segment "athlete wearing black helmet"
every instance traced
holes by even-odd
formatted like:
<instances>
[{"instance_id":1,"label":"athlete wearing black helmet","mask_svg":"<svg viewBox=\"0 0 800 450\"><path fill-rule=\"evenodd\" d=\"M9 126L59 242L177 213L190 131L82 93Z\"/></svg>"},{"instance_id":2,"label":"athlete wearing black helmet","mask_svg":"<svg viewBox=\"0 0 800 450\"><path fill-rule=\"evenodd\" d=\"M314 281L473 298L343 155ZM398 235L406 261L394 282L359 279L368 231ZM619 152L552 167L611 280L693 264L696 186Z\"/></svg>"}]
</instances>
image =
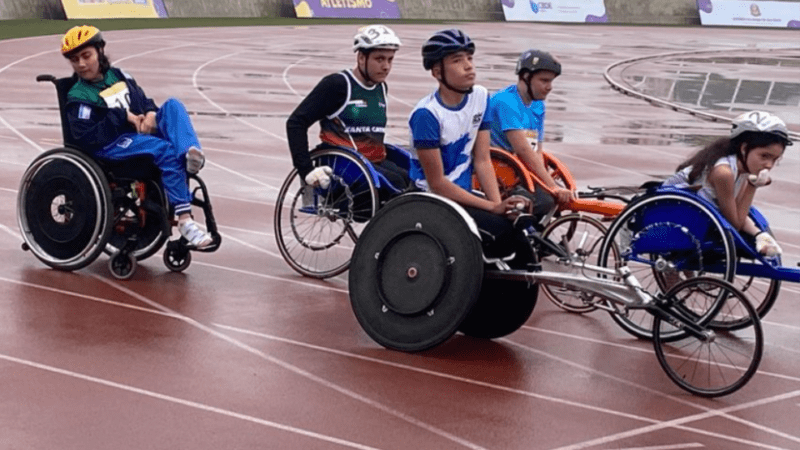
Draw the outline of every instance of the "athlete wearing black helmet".
<instances>
[{"instance_id":1,"label":"athlete wearing black helmet","mask_svg":"<svg viewBox=\"0 0 800 450\"><path fill-rule=\"evenodd\" d=\"M553 80L561 74L561 63L548 52L531 49L520 54L515 67L515 73L518 77L517 82L495 93L491 98L488 113L491 128L490 133L491 145L516 154L545 185L546 189L538 185L532 194L519 187L519 193L526 193L533 200L534 206L533 215L539 217L548 214L554 207L556 202L564 205L574 198L574 193L556 184L546 167L542 153L544 136L544 128L546 105L544 101L552 88Z\"/></svg>"},{"instance_id":2,"label":"athlete wearing black helmet","mask_svg":"<svg viewBox=\"0 0 800 450\"><path fill-rule=\"evenodd\" d=\"M483 236L484 252L491 257L515 256L511 264L523 269L534 255L523 232L515 229L507 214L518 214L515 208L520 203L525 210L531 204L525 197L517 196L501 199L489 153L488 125L485 120L489 92L482 86L475 84L476 76L473 60L475 45L462 30L450 29L437 32L426 41L422 48L423 65L438 81L438 88L418 102L411 114L409 122L412 145L412 157L410 175L417 188L433 192L458 203L472 216ZM473 173L477 176L486 197L475 196L472 192Z\"/></svg>"}]
</instances>

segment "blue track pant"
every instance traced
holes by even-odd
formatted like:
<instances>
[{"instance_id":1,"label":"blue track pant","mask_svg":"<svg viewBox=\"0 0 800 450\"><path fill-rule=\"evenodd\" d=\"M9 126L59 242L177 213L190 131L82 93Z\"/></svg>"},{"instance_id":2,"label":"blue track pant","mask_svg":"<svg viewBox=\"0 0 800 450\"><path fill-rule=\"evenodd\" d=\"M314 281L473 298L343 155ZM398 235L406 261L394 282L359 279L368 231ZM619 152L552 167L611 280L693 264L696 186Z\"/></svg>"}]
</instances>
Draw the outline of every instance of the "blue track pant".
<instances>
[{"instance_id":1,"label":"blue track pant","mask_svg":"<svg viewBox=\"0 0 800 450\"><path fill-rule=\"evenodd\" d=\"M191 212L191 194L188 187L185 161L186 153L191 146L201 148L196 134L184 105L178 99L170 98L161 107L158 111L156 117L158 132L153 135L129 133L121 135L115 142L105 147L96 155L102 158L119 161L136 156L148 155L152 157L155 164L161 171L163 185L166 191L169 203L174 209L176 215Z\"/></svg>"}]
</instances>

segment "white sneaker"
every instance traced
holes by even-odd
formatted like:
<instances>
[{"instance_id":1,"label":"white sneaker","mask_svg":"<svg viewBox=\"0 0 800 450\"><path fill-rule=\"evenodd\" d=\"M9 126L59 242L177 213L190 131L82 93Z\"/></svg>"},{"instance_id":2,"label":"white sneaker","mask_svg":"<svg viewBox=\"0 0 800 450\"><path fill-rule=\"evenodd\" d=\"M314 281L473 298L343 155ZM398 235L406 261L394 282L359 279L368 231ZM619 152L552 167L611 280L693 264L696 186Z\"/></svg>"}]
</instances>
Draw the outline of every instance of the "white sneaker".
<instances>
[{"instance_id":1,"label":"white sneaker","mask_svg":"<svg viewBox=\"0 0 800 450\"><path fill-rule=\"evenodd\" d=\"M186 169L188 173L194 174L198 173L204 165L205 159L203 154L201 150L193 146L189 148L186 157Z\"/></svg>"},{"instance_id":2,"label":"white sneaker","mask_svg":"<svg viewBox=\"0 0 800 450\"><path fill-rule=\"evenodd\" d=\"M182 237L186 239L189 243L191 245L197 248L203 248L211 244L213 240L209 235L202 230L194 220L189 219L178 223L178 229Z\"/></svg>"}]
</instances>

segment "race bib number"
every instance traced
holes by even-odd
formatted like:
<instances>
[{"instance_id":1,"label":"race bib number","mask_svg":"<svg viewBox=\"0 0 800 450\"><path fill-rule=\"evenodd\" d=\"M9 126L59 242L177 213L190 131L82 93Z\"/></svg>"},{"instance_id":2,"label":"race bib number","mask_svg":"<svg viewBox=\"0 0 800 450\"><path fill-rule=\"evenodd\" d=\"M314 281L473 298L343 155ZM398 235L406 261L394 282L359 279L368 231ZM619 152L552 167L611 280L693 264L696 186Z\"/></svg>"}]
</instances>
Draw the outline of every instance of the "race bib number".
<instances>
[{"instance_id":1,"label":"race bib number","mask_svg":"<svg viewBox=\"0 0 800 450\"><path fill-rule=\"evenodd\" d=\"M130 106L130 95L126 82L120 81L99 93L100 96L104 101L107 107L112 108L123 108L128 110Z\"/></svg>"}]
</instances>

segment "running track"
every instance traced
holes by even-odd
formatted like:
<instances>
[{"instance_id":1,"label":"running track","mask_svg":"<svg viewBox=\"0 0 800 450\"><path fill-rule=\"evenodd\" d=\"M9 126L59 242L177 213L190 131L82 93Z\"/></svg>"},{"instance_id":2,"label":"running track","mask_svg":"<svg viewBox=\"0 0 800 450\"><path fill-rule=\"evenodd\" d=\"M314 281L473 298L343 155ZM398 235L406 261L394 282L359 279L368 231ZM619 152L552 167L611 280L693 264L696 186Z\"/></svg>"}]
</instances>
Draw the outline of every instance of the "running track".
<instances>
[{"instance_id":1,"label":"running track","mask_svg":"<svg viewBox=\"0 0 800 450\"><path fill-rule=\"evenodd\" d=\"M741 392L713 401L690 396L672 384L662 372L649 343L633 340L600 311L582 317L560 311L542 297L530 321L518 332L494 342L457 336L435 350L407 355L378 347L358 326L348 302L346 276L322 282L300 278L280 259L272 232L272 212L277 190L291 166L283 130L286 116L324 74L353 65L349 45L355 26L128 30L105 33L112 62L132 73L158 103L173 95L181 99L192 113L209 161L201 174L208 185L224 241L219 253L195 254L192 266L182 274L169 273L157 256L142 263L131 281L118 282L108 274L105 257L75 274L51 270L22 250L16 218L16 193L22 173L36 155L61 143L54 88L33 81L38 73L69 74L55 35L0 42L0 320L0 449L158 448L227 449L691 449L799 448L800 370L800 286L785 284L777 304L765 321L766 351L759 373ZM727 128L611 91L602 76L604 68L617 61L638 56L705 49L738 52L790 47L791 36L785 30L755 30L485 23L460 25L477 41L479 82L493 90L512 83L515 57L527 47L545 48L560 56L566 70L548 100L547 149L559 155L583 185L636 184L669 172L692 150L696 137L723 134ZM438 26L404 25L394 27L406 45L398 54L390 81L389 142L407 143L406 118L416 101L435 87L421 65L419 46ZM775 183L758 193L756 204L770 218L789 266L800 260L800 158L795 145L774 172Z\"/></svg>"}]
</instances>

